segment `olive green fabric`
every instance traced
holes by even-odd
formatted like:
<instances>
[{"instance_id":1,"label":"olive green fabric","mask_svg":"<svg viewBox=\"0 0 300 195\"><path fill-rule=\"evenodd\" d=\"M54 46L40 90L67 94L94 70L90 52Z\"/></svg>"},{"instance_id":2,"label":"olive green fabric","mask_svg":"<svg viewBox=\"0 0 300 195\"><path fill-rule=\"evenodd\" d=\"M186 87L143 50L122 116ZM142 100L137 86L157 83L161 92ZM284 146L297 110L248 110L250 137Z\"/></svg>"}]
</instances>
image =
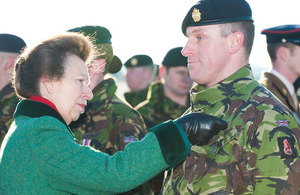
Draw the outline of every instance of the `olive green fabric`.
<instances>
[{"instance_id":1,"label":"olive green fabric","mask_svg":"<svg viewBox=\"0 0 300 195\"><path fill-rule=\"evenodd\" d=\"M164 158L169 151L164 150L165 154L162 154L161 147L167 143L159 143L158 140L165 141L161 138L156 138L160 134L148 133L143 140L130 143L126 146L125 151L117 152L113 157L92 148L78 145L74 137L60 115L54 109L43 103L26 100L22 100L18 105L14 116L15 120L9 130L3 142L0 152L0 194L107 194L111 194L127 191L143 183L162 171L175 165L174 163L184 159L186 155L186 148L179 149L177 157L171 164L167 164ZM160 126L154 127L152 131L174 131L172 121L169 121L170 125L165 124ZM174 139L183 142L188 138L181 139L176 136L186 136L181 133L174 134ZM180 145L185 146L190 143Z\"/></svg>"},{"instance_id":2,"label":"olive green fabric","mask_svg":"<svg viewBox=\"0 0 300 195\"><path fill-rule=\"evenodd\" d=\"M159 82L157 83L152 83L149 88L147 98L148 99L139 104L135 107L142 116L147 127L148 128L154 127L155 126L167 120L172 119L172 120L176 119L182 115L189 107L190 103L189 98L187 98L186 106L184 106L180 105L173 101L169 98L165 96L163 86L163 84Z\"/></svg>"},{"instance_id":3,"label":"olive green fabric","mask_svg":"<svg viewBox=\"0 0 300 195\"><path fill-rule=\"evenodd\" d=\"M6 85L0 92L0 147L3 140L13 120L13 114L15 110L18 100L14 91L10 84L8 85Z\"/></svg>"},{"instance_id":4,"label":"olive green fabric","mask_svg":"<svg viewBox=\"0 0 300 195\"><path fill-rule=\"evenodd\" d=\"M76 122L72 122L70 126L74 135L81 145L88 140L90 146L96 149L111 155L124 149L127 144L133 141L141 140L147 133L146 127L141 115L129 105L116 96L117 86L113 79L109 78L99 83L93 90L94 95L92 100L88 101L85 111Z\"/></svg>"},{"instance_id":5,"label":"olive green fabric","mask_svg":"<svg viewBox=\"0 0 300 195\"><path fill-rule=\"evenodd\" d=\"M124 93L124 97L127 102L133 107L137 106L140 103L147 99L147 95L149 87L146 87L146 88L139 91L131 91Z\"/></svg>"}]
</instances>

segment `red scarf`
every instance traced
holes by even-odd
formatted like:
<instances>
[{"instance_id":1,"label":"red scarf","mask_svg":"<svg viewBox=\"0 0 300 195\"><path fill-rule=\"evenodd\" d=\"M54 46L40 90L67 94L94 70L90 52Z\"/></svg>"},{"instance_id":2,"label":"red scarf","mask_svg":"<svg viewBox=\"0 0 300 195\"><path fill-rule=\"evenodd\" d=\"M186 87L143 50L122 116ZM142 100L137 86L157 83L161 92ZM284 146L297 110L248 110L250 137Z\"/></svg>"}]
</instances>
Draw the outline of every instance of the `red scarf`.
<instances>
[{"instance_id":1,"label":"red scarf","mask_svg":"<svg viewBox=\"0 0 300 195\"><path fill-rule=\"evenodd\" d=\"M56 107L52 102L47 99L44 98L40 96L34 95L33 95L29 97L29 100L34 101L40 102L45 104L51 107L57 111L59 114L59 112Z\"/></svg>"}]
</instances>

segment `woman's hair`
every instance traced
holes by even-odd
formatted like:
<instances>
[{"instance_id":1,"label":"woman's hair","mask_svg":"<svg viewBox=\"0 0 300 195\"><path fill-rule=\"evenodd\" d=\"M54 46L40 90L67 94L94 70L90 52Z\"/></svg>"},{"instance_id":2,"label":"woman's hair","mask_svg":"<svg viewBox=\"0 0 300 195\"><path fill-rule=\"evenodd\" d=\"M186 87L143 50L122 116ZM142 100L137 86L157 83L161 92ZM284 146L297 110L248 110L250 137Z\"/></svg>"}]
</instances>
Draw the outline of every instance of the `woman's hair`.
<instances>
[{"instance_id":1,"label":"woman's hair","mask_svg":"<svg viewBox=\"0 0 300 195\"><path fill-rule=\"evenodd\" d=\"M52 80L60 80L64 76L66 63L68 56L75 55L81 58L87 65L93 57L95 51L94 46L90 38L81 34L68 32L68 33L61 34L42 41L34 47L30 49L27 48L19 57L16 61L12 81L13 86L17 95L22 99L26 99L33 95L41 95L40 93L39 84L42 77L45 77Z\"/></svg>"}]
</instances>

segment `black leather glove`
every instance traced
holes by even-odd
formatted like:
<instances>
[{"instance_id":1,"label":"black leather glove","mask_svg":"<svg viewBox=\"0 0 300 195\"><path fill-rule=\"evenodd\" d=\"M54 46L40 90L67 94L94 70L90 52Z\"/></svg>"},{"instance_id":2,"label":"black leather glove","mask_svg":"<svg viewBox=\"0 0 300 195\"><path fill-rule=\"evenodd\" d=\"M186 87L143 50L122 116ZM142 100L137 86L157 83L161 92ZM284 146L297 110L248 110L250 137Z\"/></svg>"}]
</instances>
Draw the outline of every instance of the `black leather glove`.
<instances>
[{"instance_id":1,"label":"black leather glove","mask_svg":"<svg viewBox=\"0 0 300 195\"><path fill-rule=\"evenodd\" d=\"M203 113L191 113L186 115L175 120L183 129L192 145L199 145L199 146L208 144L209 140L215 135L216 135L221 131L219 130L223 130L227 128L227 123L223 120L213 116Z\"/></svg>"}]
</instances>

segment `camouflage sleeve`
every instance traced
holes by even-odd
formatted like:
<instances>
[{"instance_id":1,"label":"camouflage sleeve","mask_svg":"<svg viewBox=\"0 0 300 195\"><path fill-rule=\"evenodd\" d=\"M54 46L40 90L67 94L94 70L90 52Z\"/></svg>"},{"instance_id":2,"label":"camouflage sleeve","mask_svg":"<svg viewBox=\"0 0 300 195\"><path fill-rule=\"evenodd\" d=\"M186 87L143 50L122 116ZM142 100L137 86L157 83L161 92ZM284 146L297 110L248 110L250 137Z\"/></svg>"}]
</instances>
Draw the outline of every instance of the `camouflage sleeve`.
<instances>
[{"instance_id":1,"label":"camouflage sleeve","mask_svg":"<svg viewBox=\"0 0 300 195\"><path fill-rule=\"evenodd\" d=\"M299 128L294 119L289 115L286 117L277 118L275 123L267 122L262 123L257 132L261 132L254 135L252 135L252 139L249 139L249 144L252 148L246 152L246 159L248 159L248 165L249 167L248 172L253 172L249 175L255 176L255 184L253 190L255 194L298 194L298 190L300 189L300 168L299 149L300 133ZM260 143L259 147L254 146L255 143Z\"/></svg>"},{"instance_id":2,"label":"camouflage sleeve","mask_svg":"<svg viewBox=\"0 0 300 195\"><path fill-rule=\"evenodd\" d=\"M116 118L112 125L114 126L111 134L109 135L108 140L106 144L106 151L109 153L113 154L119 151L123 151L128 143L141 140L146 134L146 127L142 118L140 114L136 111L132 109L131 111L130 109L131 114L127 115L125 114L121 117L116 116Z\"/></svg>"}]
</instances>

